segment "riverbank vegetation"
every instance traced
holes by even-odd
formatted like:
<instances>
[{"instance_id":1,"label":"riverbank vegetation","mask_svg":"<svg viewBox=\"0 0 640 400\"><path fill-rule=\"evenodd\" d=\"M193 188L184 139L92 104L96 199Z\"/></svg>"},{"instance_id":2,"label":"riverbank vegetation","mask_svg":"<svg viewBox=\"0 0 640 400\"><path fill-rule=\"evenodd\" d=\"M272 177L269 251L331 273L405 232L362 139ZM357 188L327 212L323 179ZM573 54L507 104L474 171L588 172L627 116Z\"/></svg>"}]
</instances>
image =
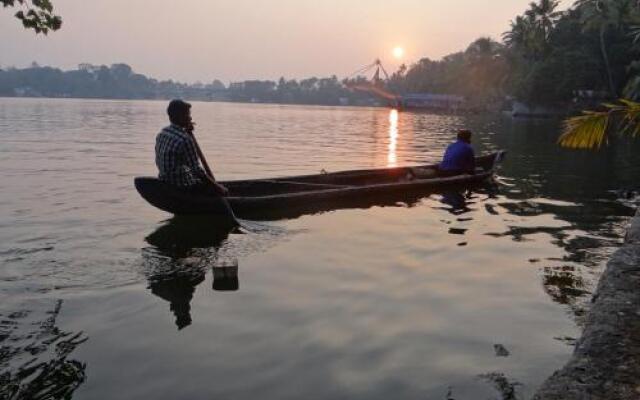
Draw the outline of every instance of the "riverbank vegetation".
<instances>
[{"instance_id":1,"label":"riverbank vegetation","mask_svg":"<svg viewBox=\"0 0 640 400\"><path fill-rule=\"evenodd\" d=\"M582 115L569 118L565 123L565 129L559 140L560 144L566 147L588 149L597 149L608 142L612 133L627 134L636 137L640 136L640 73L640 61L634 60L626 68L627 75L622 92L622 97L615 102L602 104L599 110L591 111L584 111ZM629 50L636 59L640 46L640 19L638 15L638 3L629 5L630 9L612 7L608 4L595 3L595 10L600 16L596 25L600 33L600 44L605 65L611 67L609 62L605 36L607 28L626 29L627 36L634 39ZM613 74L607 73L610 87L609 97L614 97L618 94ZM621 5L634 2L614 2L613 4ZM593 10L594 4L589 4Z\"/></svg>"},{"instance_id":2,"label":"riverbank vegetation","mask_svg":"<svg viewBox=\"0 0 640 400\"><path fill-rule=\"evenodd\" d=\"M460 94L481 104L499 101L507 97L532 105L567 108L577 108L607 99L614 99L640 85L640 64L636 61L640 53L632 33L640 28L640 8L635 0L579 0L566 11L558 11L559 2L554 0L541 0L531 4L525 12L511 21L510 28L499 42L489 38L479 38L464 51L450 55L437 62L426 58L409 67L401 67L392 78L392 83L399 91L422 92L438 92Z\"/></svg>"}]
</instances>

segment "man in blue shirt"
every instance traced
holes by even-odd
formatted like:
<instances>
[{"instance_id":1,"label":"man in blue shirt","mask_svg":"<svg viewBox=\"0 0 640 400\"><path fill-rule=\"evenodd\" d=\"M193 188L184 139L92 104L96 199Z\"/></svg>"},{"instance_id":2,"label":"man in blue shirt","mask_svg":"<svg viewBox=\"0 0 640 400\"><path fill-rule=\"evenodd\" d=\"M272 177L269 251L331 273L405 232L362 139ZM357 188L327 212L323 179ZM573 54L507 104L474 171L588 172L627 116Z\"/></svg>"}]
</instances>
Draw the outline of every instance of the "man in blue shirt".
<instances>
[{"instance_id":1,"label":"man in blue shirt","mask_svg":"<svg viewBox=\"0 0 640 400\"><path fill-rule=\"evenodd\" d=\"M468 130L459 130L457 137L457 141L449 145L446 150L443 159L438 168L438 172L440 176L453 176L463 174L475 174L475 156L474 151L470 144L471 140L472 132Z\"/></svg>"}]
</instances>

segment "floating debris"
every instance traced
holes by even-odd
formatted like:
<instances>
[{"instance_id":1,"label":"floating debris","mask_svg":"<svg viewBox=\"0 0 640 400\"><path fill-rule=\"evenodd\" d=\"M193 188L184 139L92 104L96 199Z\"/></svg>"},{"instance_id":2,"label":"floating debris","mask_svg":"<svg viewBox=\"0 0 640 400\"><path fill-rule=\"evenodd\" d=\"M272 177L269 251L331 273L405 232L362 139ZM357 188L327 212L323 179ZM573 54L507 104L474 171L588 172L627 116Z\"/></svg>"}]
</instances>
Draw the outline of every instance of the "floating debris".
<instances>
[{"instance_id":1,"label":"floating debris","mask_svg":"<svg viewBox=\"0 0 640 400\"><path fill-rule=\"evenodd\" d=\"M503 344L494 344L494 349L496 357L507 357L511 354L510 353Z\"/></svg>"},{"instance_id":2,"label":"floating debris","mask_svg":"<svg viewBox=\"0 0 640 400\"><path fill-rule=\"evenodd\" d=\"M562 336L564 337L554 337L554 339L564 343L570 346L574 347L577 341L577 339L572 337L566 336Z\"/></svg>"}]
</instances>

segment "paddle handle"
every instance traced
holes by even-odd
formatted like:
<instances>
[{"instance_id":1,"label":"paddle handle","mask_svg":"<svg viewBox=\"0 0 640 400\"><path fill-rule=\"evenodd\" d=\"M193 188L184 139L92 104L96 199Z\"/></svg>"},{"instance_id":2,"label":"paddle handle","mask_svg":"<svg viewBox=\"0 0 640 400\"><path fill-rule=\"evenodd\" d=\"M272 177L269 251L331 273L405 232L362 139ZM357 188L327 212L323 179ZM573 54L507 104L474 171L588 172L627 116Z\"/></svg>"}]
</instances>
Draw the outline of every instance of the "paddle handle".
<instances>
[{"instance_id":1,"label":"paddle handle","mask_svg":"<svg viewBox=\"0 0 640 400\"><path fill-rule=\"evenodd\" d=\"M201 161L205 170L206 174L215 182L215 178L201 149L193 131L190 131L196 150L197 154ZM230 217L234 224L238 227L242 227L228 201L225 197L221 196L220 195L220 199L227 209Z\"/></svg>"},{"instance_id":2,"label":"paddle handle","mask_svg":"<svg viewBox=\"0 0 640 400\"><path fill-rule=\"evenodd\" d=\"M191 132L191 134L193 141L194 142L197 154L200 159L202 163L206 173L209 177L215 181L215 178L203 153L195 136L194 132Z\"/></svg>"}]
</instances>

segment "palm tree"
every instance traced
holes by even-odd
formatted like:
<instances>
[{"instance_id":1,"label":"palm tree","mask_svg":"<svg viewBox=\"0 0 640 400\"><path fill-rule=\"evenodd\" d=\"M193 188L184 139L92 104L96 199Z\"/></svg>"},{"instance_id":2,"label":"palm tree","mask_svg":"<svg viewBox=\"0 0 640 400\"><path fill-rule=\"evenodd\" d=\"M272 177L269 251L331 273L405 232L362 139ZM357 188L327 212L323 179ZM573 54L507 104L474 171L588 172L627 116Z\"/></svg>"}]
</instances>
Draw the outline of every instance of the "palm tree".
<instances>
[{"instance_id":1,"label":"palm tree","mask_svg":"<svg viewBox=\"0 0 640 400\"><path fill-rule=\"evenodd\" d=\"M582 20L585 25L583 31L597 31L599 34L600 48L606 72L609 89L612 96L617 96L617 91L610 64L606 43L606 33L612 29L618 29L627 24L629 18L635 15L638 9L638 3L634 0L577 0L576 7L582 14Z\"/></svg>"},{"instance_id":2,"label":"palm tree","mask_svg":"<svg viewBox=\"0 0 640 400\"><path fill-rule=\"evenodd\" d=\"M503 38L507 46L522 51L526 57L537 58L546 50L549 41L550 35L561 13L556 11L559 1L557 0L539 0L538 3L532 2L523 16L518 16L515 20L511 21L511 29L503 34Z\"/></svg>"},{"instance_id":3,"label":"palm tree","mask_svg":"<svg viewBox=\"0 0 640 400\"><path fill-rule=\"evenodd\" d=\"M559 0L539 0L539 3L530 3L530 12L533 16L536 22L536 25L540 30L545 41L548 41L551 32L556 22L561 15L561 12L556 11L559 4Z\"/></svg>"},{"instance_id":4,"label":"palm tree","mask_svg":"<svg viewBox=\"0 0 640 400\"><path fill-rule=\"evenodd\" d=\"M640 81L640 62L635 61L627 68L631 76L626 84L624 91L625 99L620 99L616 104L603 104L603 111L586 111L580 116L570 118L565 121L564 131L558 141L562 146L576 148L596 149L607 143L612 133L625 134L635 137L640 136ZM611 93L615 95L615 88L610 69L604 38L605 30L613 28L622 28L629 29L629 34L634 37L634 44L640 42L640 2L633 0L578 0L578 7L583 13L583 20L588 22L586 29L598 29L600 34L600 42L601 50L607 71Z\"/></svg>"},{"instance_id":5,"label":"palm tree","mask_svg":"<svg viewBox=\"0 0 640 400\"><path fill-rule=\"evenodd\" d=\"M511 48L526 50L528 45L532 29L533 28L531 19L521 16L517 16L515 20L511 21L511 29L503 34L503 39L506 45Z\"/></svg>"}]
</instances>

